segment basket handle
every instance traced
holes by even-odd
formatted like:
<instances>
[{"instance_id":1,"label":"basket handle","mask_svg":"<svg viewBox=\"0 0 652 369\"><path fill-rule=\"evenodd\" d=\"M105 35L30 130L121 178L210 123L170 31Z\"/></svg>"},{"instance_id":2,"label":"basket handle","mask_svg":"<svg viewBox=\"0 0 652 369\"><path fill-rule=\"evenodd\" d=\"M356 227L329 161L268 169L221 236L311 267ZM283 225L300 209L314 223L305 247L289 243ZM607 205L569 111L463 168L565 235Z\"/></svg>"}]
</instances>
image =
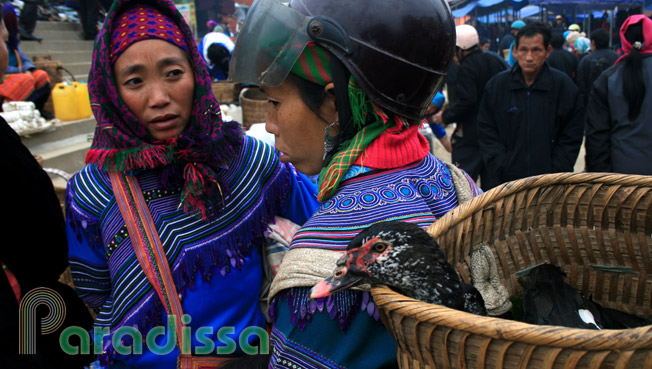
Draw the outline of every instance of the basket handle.
<instances>
[{"instance_id":1,"label":"basket handle","mask_svg":"<svg viewBox=\"0 0 652 369\"><path fill-rule=\"evenodd\" d=\"M72 79L73 82L76 82L77 81L74 75L66 68L62 66L61 66L59 67L58 66L58 70L60 68L61 69L69 74Z\"/></svg>"},{"instance_id":2,"label":"basket handle","mask_svg":"<svg viewBox=\"0 0 652 369\"><path fill-rule=\"evenodd\" d=\"M246 88L242 88L239 94L238 101L241 106L242 106L242 100L245 92L248 91L249 91L250 88L248 87L244 87Z\"/></svg>"}]
</instances>

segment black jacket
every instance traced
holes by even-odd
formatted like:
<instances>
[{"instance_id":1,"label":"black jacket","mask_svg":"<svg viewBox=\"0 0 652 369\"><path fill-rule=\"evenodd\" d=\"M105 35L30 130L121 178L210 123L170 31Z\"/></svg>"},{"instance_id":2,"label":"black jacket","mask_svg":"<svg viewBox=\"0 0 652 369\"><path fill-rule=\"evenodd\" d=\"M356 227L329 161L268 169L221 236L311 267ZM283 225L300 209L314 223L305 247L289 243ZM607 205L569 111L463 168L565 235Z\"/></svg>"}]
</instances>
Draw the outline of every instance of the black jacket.
<instances>
[{"instance_id":1,"label":"black jacket","mask_svg":"<svg viewBox=\"0 0 652 369\"><path fill-rule=\"evenodd\" d=\"M509 65L495 53L486 53L479 49L477 49L463 58L457 71L456 90L456 100L443 112L442 117L445 124L456 123L462 128L464 140L477 143L477 129L476 120L478 109L484 90L486 83L496 74L507 69Z\"/></svg>"},{"instance_id":2,"label":"black jacket","mask_svg":"<svg viewBox=\"0 0 652 369\"><path fill-rule=\"evenodd\" d=\"M540 174L572 171L582 142L584 115L584 110L577 87L565 74L545 64L535 82L529 88L525 83L518 62L512 69L499 74L488 82L480 107L478 118L479 142L486 165L503 182Z\"/></svg>"},{"instance_id":3,"label":"black jacket","mask_svg":"<svg viewBox=\"0 0 652 369\"><path fill-rule=\"evenodd\" d=\"M586 133L586 170L593 172L613 172L629 174L652 175L652 114L652 54L643 54L642 73L646 87L645 97L638 117L633 121L628 118L628 105L624 97L623 88L623 66L622 62L608 69L600 75L593 85L587 108Z\"/></svg>"},{"instance_id":4,"label":"black jacket","mask_svg":"<svg viewBox=\"0 0 652 369\"><path fill-rule=\"evenodd\" d=\"M593 84L603 71L612 66L618 58L619 56L616 52L608 49L599 49L583 57L578 67L576 78L576 83L580 91L583 96L585 105L586 105Z\"/></svg>"},{"instance_id":5,"label":"black jacket","mask_svg":"<svg viewBox=\"0 0 652 369\"><path fill-rule=\"evenodd\" d=\"M66 310L65 318L58 330L45 336L36 331L35 355L19 355L19 328L25 333L28 327L19 327L19 306L5 273L0 270L0 368L29 369L81 368L92 361L92 355L66 355L59 345L59 336L66 327L78 326L88 330L92 327L93 320L88 310L72 288L57 281L68 265L68 251L63 214L51 181L9 125L0 116L0 170L4 175L0 185L6 215L0 226L4 238L0 246L0 260L14 275L20 286L22 296L37 287L45 287L56 291L63 299ZM41 319L48 310L44 307L37 310L36 319Z\"/></svg>"},{"instance_id":6,"label":"black jacket","mask_svg":"<svg viewBox=\"0 0 652 369\"><path fill-rule=\"evenodd\" d=\"M557 69L563 72L567 75L573 80L575 79L579 62L579 60L577 56L570 52L562 49L554 49L550 54L547 60L550 67Z\"/></svg>"}]
</instances>

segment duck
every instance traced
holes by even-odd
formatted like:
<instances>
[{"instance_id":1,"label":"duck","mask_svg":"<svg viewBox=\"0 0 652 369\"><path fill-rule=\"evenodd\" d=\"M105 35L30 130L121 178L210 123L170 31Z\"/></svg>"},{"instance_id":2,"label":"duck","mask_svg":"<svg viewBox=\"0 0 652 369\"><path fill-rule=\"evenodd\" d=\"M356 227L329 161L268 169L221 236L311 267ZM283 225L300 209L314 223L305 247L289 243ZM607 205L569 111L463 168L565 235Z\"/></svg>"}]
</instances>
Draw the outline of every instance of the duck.
<instances>
[{"instance_id":1,"label":"duck","mask_svg":"<svg viewBox=\"0 0 652 369\"><path fill-rule=\"evenodd\" d=\"M598 329L604 328L599 306L590 299L583 296L581 292L564 282L565 274L558 265L544 263L533 268L524 282L523 308L524 312L524 321L531 324L564 326L569 328Z\"/></svg>"},{"instance_id":2,"label":"duck","mask_svg":"<svg viewBox=\"0 0 652 369\"><path fill-rule=\"evenodd\" d=\"M652 315L644 319L633 314L605 307L592 300L591 296L585 297L580 291L565 283L564 279L566 275L559 266L547 262L532 268L527 275L518 281L524 286L523 303L524 321L531 324L546 325L557 325L572 328L578 328L599 330L604 329L627 329L640 327L652 324Z\"/></svg>"},{"instance_id":3,"label":"duck","mask_svg":"<svg viewBox=\"0 0 652 369\"><path fill-rule=\"evenodd\" d=\"M354 237L348 245L345 253L337 261L333 274L313 287L311 291L311 298L324 297L346 289L365 284L372 285L383 284L408 297L428 303L441 305L454 309L480 315L487 315L483 298L475 287L460 280L452 265L448 263L443 251L435 240L424 230L416 224L396 221L384 221L373 224Z\"/></svg>"}]
</instances>

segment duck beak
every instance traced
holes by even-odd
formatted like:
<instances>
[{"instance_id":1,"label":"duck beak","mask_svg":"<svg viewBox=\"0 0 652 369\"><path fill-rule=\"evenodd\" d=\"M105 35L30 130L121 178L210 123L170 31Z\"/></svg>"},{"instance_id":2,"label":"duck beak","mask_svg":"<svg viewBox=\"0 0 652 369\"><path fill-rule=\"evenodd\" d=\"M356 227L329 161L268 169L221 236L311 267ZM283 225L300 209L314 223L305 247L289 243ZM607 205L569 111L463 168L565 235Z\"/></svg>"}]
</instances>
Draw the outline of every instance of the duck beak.
<instances>
[{"instance_id":1,"label":"duck beak","mask_svg":"<svg viewBox=\"0 0 652 369\"><path fill-rule=\"evenodd\" d=\"M346 266L341 266L336 269L333 275L320 282L311 289L311 299L326 297L339 291L344 290L362 283L363 277L361 276L357 276L347 273L347 269Z\"/></svg>"}]
</instances>

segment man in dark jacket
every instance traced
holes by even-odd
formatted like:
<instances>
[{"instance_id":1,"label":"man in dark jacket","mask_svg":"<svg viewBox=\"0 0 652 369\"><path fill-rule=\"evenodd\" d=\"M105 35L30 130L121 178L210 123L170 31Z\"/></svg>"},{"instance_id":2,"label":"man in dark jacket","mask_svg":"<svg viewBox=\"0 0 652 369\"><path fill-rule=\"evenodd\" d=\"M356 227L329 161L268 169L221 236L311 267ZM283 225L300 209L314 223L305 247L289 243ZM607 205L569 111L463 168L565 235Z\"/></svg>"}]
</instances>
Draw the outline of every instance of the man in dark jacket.
<instances>
[{"instance_id":1,"label":"man in dark jacket","mask_svg":"<svg viewBox=\"0 0 652 369\"><path fill-rule=\"evenodd\" d=\"M557 34L552 34L550 42L553 50L551 52L547 60L550 67L560 70L574 80L578 68L579 60L575 54L563 49L563 46L565 42L563 35L555 33Z\"/></svg>"},{"instance_id":2,"label":"man in dark jacket","mask_svg":"<svg viewBox=\"0 0 652 369\"><path fill-rule=\"evenodd\" d=\"M433 117L435 123L440 124L457 123L459 128L455 135L455 140L453 144L452 161L464 170L475 180L480 176L482 189L486 187L485 183L490 183L490 174L485 170L480 149L478 145L476 117L485 86L488 80L498 73L507 69L509 65L496 54L483 51L479 46L479 38L475 29L469 25L456 26L456 54L461 63L457 72L457 97L447 109Z\"/></svg>"},{"instance_id":3,"label":"man in dark jacket","mask_svg":"<svg viewBox=\"0 0 652 369\"><path fill-rule=\"evenodd\" d=\"M551 50L549 43L551 33L547 25L535 23L525 27L518 33L516 41L517 64L510 70L500 73L488 82L480 107L478 117L479 143L488 169L498 177L498 184L538 174L572 171L582 143L584 114L583 106L577 87L565 74L548 66L545 60Z\"/></svg>"},{"instance_id":4,"label":"man in dark jacket","mask_svg":"<svg viewBox=\"0 0 652 369\"><path fill-rule=\"evenodd\" d=\"M599 28L591 33L590 37L591 43L591 53L581 59L577 72L576 83L583 97L585 105L587 103L590 91L593 84L603 71L613 65L619 56L615 51L608 49L609 41L609 35L606 30Z\"/></svg>"}]
</instances>

